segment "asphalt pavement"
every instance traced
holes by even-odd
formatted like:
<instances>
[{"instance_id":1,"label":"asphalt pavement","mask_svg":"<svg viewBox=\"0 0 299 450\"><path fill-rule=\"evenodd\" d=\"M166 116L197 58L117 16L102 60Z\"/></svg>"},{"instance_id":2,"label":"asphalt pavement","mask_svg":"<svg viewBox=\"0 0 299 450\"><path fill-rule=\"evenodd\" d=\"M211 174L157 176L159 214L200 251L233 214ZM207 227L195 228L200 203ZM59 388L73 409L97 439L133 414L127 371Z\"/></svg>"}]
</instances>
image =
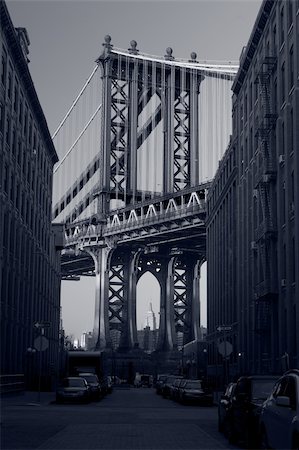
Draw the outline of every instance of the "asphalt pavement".
<instances>
[{"instance_id":1,"label":"asphalt pavement","mask_svg":"<svg viewBox=\"0 0 299 450\"><path fill-rule=\"evenodd\" d=\"M41 449L59 450L63 449L78 450L96 449L101 450L170 450L231 449L238 448L228 444L227 440L217 431L217 407L209 407L186 405L181 405L157 395L154 389L143 388L137 389L114 389L113 393L98 402L93 402L86 405L76 404L55 404L55 393L41 393L40 398L36 392L27 392L22 395L6 397L1 400L1 446L2 450Z\"/></svg>"}]
</instances>

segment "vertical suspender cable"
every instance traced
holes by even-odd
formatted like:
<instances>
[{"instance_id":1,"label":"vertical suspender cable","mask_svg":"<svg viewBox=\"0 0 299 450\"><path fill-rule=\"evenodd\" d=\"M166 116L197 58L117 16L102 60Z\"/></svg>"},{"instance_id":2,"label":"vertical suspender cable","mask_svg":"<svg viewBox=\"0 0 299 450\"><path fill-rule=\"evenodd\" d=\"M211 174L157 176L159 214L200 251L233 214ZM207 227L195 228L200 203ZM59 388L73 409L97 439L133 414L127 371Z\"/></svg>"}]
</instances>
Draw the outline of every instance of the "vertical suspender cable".
<instances>
[{"instance_id":1,"label":"vertical suspender cable","mask_svg":"<svg viewBox=\"0 0 299 450\"><path fill-rule=\"evenodd\" d=\"M149 110L150 100L146 101L145 105L144 118L144 130L145 146L146 162L145 173L146 187L147 197L148 195L149 190L150 192L149 179L150 179L149 174L150 171L154 169L151 166L150 152L149 145L149 138L146 127L147 122L149 115ZM150 95L148 81L148 63L145 59L144 62L144 83L146 94L150 99Z\"/></svg>"},{"instance_id":2,"label":"vertical suspender cable","mask_svg":"<svg viewBox=\"0 0 299 450\"><path fill-rule=\"evenodd\" d=\"M157 63L153 62L151 68L152 66L151 80L151 84L150 86L152 94L152 112L153 120L152 131L152 141L151 139L152 144L153 166L153 175L151 184L152 188L152 197L154 197L156 191L158 193L157 180L157 176L159 168L157 162L157 129L158 127L156 117L156 111L158 107L157 96L156 92L157 88L156 83L156 64Z\"/></svg>"},{"instance_id":3,"label":"vertical suspender cable","mask_svg":"<svg viewBox=\"0 0 299 450\"><path fill-rule=\"evenodd\" d=\"M129 175L130 165L128 148L129 142L129 135L130 131L129 128L130 124L129 115L129 100L130 92L129 88L130 84L130 58L126 55L125 64L125 90L126 96L127 102L126 100L125 115L125 133L124 140L125 144L124 159L124 172L123 176L124 198L125 206L127 203L127 191L129 188L128 179L129 181Z\"/></svg>"}]
</instances>

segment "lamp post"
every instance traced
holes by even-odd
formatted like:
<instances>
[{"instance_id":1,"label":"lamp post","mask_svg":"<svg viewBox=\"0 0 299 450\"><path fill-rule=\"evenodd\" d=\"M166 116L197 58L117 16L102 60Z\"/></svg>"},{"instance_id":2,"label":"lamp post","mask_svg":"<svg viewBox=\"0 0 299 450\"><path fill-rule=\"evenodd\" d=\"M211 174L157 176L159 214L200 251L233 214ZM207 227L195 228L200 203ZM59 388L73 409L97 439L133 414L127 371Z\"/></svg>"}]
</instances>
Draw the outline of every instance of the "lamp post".
<instances>
[{"instance_id":1,"label":"lamp post","mask_svg":"<svg viewBox=\"0 0 299 450\"><path fill-rule=\"evenodd\" d=\"M50 327L50 322L35 322L34 327L41 331L40 332L39 336L35 338L34 342L34 346L35 348L39 353L39 359L38 380L38 403L40 403L41 383L42 358L42 352L46 350L48 348L49 344L48 340L44 335L44 329Z\"/></svg>"},{"instance_id":2,"label":"lamp post","mask_svg":"<svg viewBox=\"0 0 299 450\"><path fill-rule=\"evenodd\" d=\"M181 349L181 375L184 376L184 344Z\"/></svg>"},{"instance_id":3,"label":"lamp post","mask_svg":"<svg viewBox=\"0 0 299 450\"><path fill-rule=\"evenodd\" d=\"M221 355L222 355L223 359L223 371L224 385L226 386L228 382L229 376L229 358L233 350L233 348L232 344L228 341L227 340L227 332L229 332L233 329L231 325L222 325L217 327L217 332L222 333L222 337L223 341L218 344L218 350Z\"/></svg>"},{"instance_id":4,"label":"lamp post","mask_svg":"<svg viewBox=\"0 0 299 450\"><path fill-rule=\"evenodd\" d=\"M207 360L208 355L208 351L205 347L203 350L203 362L204 368L203 366L204 377L206 381L207 379L207 370L208 358Z\"/></svg>"},{"instance_id":5,"label":"lamp post","mask_svg":"<svg viewBox=\"0 0 299 450\"><path fill-rule=\"evenodd\" d=\"M33 358L36 353L36 349L33 347L28 347L26 351L27 360L26 358L27 364L26 363L27 369L27 373L28 379L26 385L27 383L27 389L28 387L31 391L32 385L32 381L33 369L32 371L33 365Z\"/></svg>"}]
</instances>

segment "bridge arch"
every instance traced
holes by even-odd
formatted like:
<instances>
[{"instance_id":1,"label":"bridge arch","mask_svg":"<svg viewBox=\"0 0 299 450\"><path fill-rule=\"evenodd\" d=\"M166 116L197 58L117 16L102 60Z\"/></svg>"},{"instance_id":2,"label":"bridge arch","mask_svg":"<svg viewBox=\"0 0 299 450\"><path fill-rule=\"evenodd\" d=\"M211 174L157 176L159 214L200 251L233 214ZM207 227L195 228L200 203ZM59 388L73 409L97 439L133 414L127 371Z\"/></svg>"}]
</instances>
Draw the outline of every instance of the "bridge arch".
<instances>
[{"instance_id":1,"label":"bridge arch","mask_svg":"<svg viewBox=\"0 0 299 450\"><path fill-rule=\"evenodd\" d=\"M157 346L160 323L161 297L162 290L160 281L153 270L147 270L141 274L137 281L136 298L137 335L138 339L139 347L150 353L155 350Z\"/></svg>"}]
</instances>

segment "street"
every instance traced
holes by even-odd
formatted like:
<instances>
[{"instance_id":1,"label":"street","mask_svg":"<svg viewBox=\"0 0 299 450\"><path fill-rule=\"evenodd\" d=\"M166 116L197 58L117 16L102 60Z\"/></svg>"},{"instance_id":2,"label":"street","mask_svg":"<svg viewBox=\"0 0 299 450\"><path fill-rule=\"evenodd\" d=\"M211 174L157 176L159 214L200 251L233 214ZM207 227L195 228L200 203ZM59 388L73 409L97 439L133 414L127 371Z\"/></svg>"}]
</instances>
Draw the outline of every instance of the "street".
<instances>
[{"instance_id":1,"label":"street","mask_svg":"<svg viewBox=\"0 0 299 450\"><path fill-rule=\"evenodd\" d=\"M42 400L40 405L20 399L14 402L7 400L2 401L1 449L75 449L148 450L168 450L214 449L237 448L228 444L227 440L217 431L217 407L184 406L157 395L154 389L143 388L137 389L122 389L118 388L99 402L94 402L86 405L74 404L66 404L58 405L50 401L55 398L53 393L46 401Z\"/></svg>"}]
</instances>

